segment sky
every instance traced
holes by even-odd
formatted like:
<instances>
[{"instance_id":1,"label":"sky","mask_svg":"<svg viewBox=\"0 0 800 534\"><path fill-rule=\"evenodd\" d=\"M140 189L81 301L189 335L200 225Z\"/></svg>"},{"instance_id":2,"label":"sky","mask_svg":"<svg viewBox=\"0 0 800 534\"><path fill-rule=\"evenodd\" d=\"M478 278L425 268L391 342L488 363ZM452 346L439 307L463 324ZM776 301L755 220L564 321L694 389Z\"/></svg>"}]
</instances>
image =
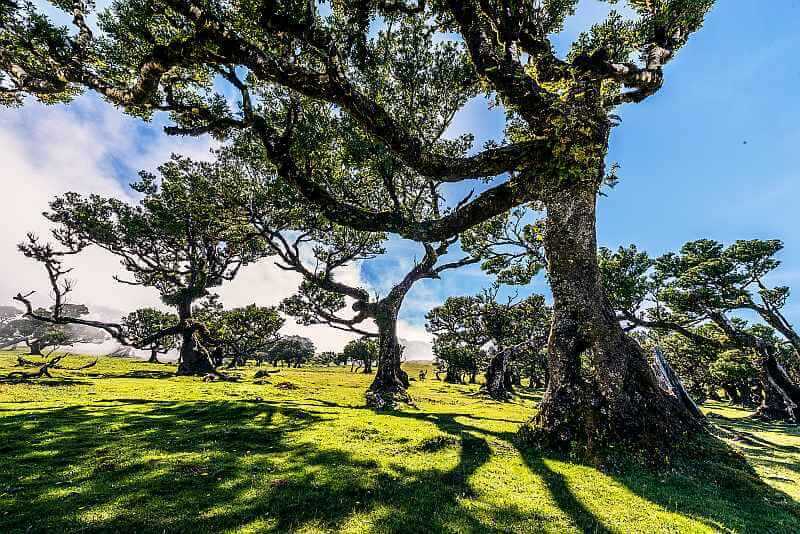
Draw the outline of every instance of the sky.
<instances>
[{"instance_id":1,"label":"sky","mask_svg":"<svg viewBox=\"0 0 800 534\"><path fill-rule=\"evenodd\" d=\"M598 243L612 248L632 243L656 256L694 239L711 238L727 243L737 239L778 238L787 246L780 256L783 264L772 278L777 285L800 285L800 138L800 64L793 60L800 38L796 25L800 17L800 0L745 1L719 0L703 28L665 69L665 87L643 103L620 109L622 123L613 131L608 161L619 163L621 182L598 201ZM47 236L47 222L40 216L53 196L68 191L91 192L133 200L127 187L139 169L153 169L173 152L207 159L210 140L167 137L161 130L161 119L148 124L125 116L90 94L70 104L46 107L32 102L20 109L0 109L0 198L6 199L0 227L0 255L3 259L3 275L0 279L0 304L8 304L16 292L36 290L39 304L48 302L43 270L15 250L28 231ZM160 306L155 290L119 285L111 277L121 271L116 259L91 248L74 260L75 300L86 303L98 318L113 319L139 306ZM443 274L442 280L425 280L415 285L402 307L399 333L411 358L430 359L430 336L424 331L424 314L449 296L475 294L492 281L474 266ZM245 268L239 277L219 290L226 307L250 304L274 305L293 292L299 282L299 276L279 270L267 261ZM343 279L383 294L423 254L420 245L394 238L385 257L348 268ZM502 110L488 108L484 99L474 99L457 115L448 135L472 132L478 147L488 139L500 139L503 126ZM561 52L582 28L603 17L609 8L605 2L587 0L555 42ZM312 337L320 350L337 350L353 336L324 327L305 327L289 322L283 331ZM800 316L800 289L787 304L787 317ZM547 292L546 282L541 278L520 292Z\"/></svg>"}]
</instances>

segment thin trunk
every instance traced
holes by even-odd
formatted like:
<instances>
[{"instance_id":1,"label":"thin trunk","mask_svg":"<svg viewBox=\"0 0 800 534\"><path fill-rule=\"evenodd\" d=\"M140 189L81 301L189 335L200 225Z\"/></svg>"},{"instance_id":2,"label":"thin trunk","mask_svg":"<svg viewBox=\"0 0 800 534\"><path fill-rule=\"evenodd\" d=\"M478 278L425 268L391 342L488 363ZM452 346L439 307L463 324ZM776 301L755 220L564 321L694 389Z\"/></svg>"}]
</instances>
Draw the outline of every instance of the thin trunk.
<instances>
[{"instance_id":1,"label":"thin trunk","mask_svg":"<svg viewBox=\"0 0 800 534\"><path fill-rule=\"evenodd\" d=\"M700 428L702 423L675 398L660 388L641 347L623 331L603 290L598 269L595 227L596 187L584 187L557 193L547 202L547 222L544 243L548 264L548 272L554 300L552 325L548 342L548 385L536 417L522 433L532 441L549 448L582 450L591 456L602 455L610 446L627 445L641 449L668 449L677 437Z\"/></svg>"}]
</instances>

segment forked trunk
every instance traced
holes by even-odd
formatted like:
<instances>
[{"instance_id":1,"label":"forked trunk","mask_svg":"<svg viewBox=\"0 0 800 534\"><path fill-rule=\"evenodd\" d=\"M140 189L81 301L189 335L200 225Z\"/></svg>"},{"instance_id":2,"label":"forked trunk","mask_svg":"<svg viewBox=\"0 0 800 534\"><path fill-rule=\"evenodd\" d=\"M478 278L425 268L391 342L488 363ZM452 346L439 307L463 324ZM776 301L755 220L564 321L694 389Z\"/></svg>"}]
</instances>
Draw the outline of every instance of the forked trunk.
<instances>
[{"instance_id":1,"label":"forked trunk","mask_svg":"<svg viewBox=\"0 0 800 534\"><path fill-rule=\"evenodd\" d=\"M623 331L602 288L597 261L595 226L596 191L593 186L557 193L547 202L547 223L544 240L550 282L554 300L552 325L548 342L549 381L538 413L532 422L521 431L523 437L543 447L580 450L593 457L601 456L610 447L622 445L640 449L668 449L678 436L701 429L700 421L674 397L660 388L641 347Z\"/></svg>"},{"instance_id":2,"label":"forked trunk","mask_svg":"<svg viewBox=\"0 0 800 534\"><path fill-rule=\"evenodd\" d=\"M378 303L375 319L379 332L379 345L378 364L375 377L366 395L367 405L377 409L392 408L399 402L406 402L410 401L407 391L409 380L407 373L401 369L402 348L396 335L397 317L401 300L385 300Z\"/></svg>"}]
</instances>

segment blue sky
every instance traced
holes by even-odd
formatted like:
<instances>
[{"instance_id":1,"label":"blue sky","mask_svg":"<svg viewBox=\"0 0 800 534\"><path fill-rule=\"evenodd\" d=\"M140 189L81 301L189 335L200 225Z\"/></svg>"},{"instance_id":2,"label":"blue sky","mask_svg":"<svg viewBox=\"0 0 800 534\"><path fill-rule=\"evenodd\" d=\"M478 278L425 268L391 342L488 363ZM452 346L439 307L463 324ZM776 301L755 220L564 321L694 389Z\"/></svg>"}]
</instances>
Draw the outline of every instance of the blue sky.
<instances>
[{"instance_id":1,"label":"blue sky","mask_svg":"<svg viewBox=\"0 0 800 534\"><path fill-rule=\"evenodd\" d=\"M610 247L633 243L655 255L678 248L685 241L707 237L727 242L737 239L776 238L784 240L783 265L773 281L792 286L800 285L800 154L800 65L793 59L800 44L800 0L772 0L765 2L720 0L702 29L667 67L664 89L644 103L621 109L622 124L614 130L608 160L620 163L620 184L599 200L598 242ZM120 184L129 182L138 166L152 166L160 155L187 147L198 154L200 145L166 141L157 124L145 125L131 119L109 118L110 112L84 96L79 105L59 108L65 121L74 118L90 130L102 121L120 121L115 130L124 131L123 139L96 156L98 171ZM409 328L420 331L426 311L449 295L474 294L490 282L475 266L446 274L442 280L420 282L411 292L401 314ZM400 278L415 257L421 257L420 245L393 239L387 256L362 266L360 277L377 290ZM503 125L501 110L487 110L484 100L474 100L458 115L450 133L473 132L478 146L488 139L500 138ZM37 121L53 109L30 108L0 112L0 133L28 136L30 145L68 141L57 131L45 139ZM556 42L560 50L589 22L598 19L609 7L601 1L586 3ZM793 297L788 308L789 318L800 315L800 297ZM6 172L0 178L7 193L13 195L12 176ZM524 291L546 292L546 284L540 279ZM20 237L25 229L14 225L2 231ZM36 150L30 149L29 159L36 159ZM154 151L153 144L168 143Z\"/></svg>"}]
</instances>

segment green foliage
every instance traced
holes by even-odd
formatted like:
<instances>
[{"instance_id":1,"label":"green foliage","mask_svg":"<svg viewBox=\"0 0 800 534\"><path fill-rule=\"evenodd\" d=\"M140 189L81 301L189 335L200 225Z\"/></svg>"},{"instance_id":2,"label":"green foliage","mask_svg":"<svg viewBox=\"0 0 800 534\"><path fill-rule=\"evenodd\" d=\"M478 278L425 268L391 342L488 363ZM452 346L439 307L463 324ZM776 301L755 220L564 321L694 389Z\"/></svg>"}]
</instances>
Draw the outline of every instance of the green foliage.
<instances>
[{"instance_id":1,"label":"green foliage","mask_svg":"<svg viewBox=\"0 0 800 534\"><path fill-rule=\"evenodd\" d=\"M266 359L274 362L283 361L290 365L293 364L298 367L303 363L310 361L314 356L316 350L314 344L310 339L300 336L286 336L275 341L265 353Z\"/></svg>"},{"instance_id":2,"label":"green foliage","mask_svg":"<svg viewBox=\"0 0 800 534\"><path fill-rule=\"evenodd\" d=\"M524 207L518 207L505 214L495 217L475 226L460 236L462 248L471 255L482 259L481 268L489 274L494 275L498 284L527 285L546 265L543 248L544 219L530 221L532 213Z\"/></svg>"},{"instance_id":3,"label":"green foliage","mask_svg":"<svg viewBox=\"0 0 800 534\"><path fill-rule=\"evenodd\" d=\"M244 362L250 359L259 358L279 340L279 330L283 327L285 320L275 307L262 307L255 304L225 310L215 297L205 301L195 310L194 319L203 323L218 347L222 349L223 356L233 358L238 362Z\"/></svg>"},{"instance_id":4,"label":"green foliage","mask_svg":"<svg viewBox=\"0 0 800 534\"><path fill-rule=\"evenodd\" d=\"M223 204L219 188L225 186L213 165L173 155L171 160L159 167L160 179L151 173L140 172L140 181L130 186L143 196L137 205L130 205L119 199L68 193L54 200L45 216L57 225L53 234L61 244L74 252L94 244L119 257L122 265L133 278L120 280L125 283L157 288L165 303L177 306L206 296L209 289L232 279L243 265L270 254L240 214Z\"/></svg>"},{"instance_id":5,"label":"green foliage","mask_svg":"<svg viewBox=\"0 0 800 534\"><path fill-rule=\"evenodd\" d=\"M374 339L368 338L360 338L349 341L342 350L342 355L345 361L363 362L365 366L370 362L378 360L378 344Z\"/></svg>"},{"instance_id":6,"label":"green foliage","mask_svg":"<svg viewBox=\"0 0 800 534\"><path fill-rule=\"evenodd\" d=\"M461 381L461 375L465 373L473 375L486 367L491 357L496 351L505 350L509 351L512 363L525 371L527 376L534 376L543 382L544 360L543 350L550 326L550 311L541 295L533 295L518 302L498 303L493 292L487 292L477 296L450 297L441 305L432 309L426 316L426 329L434 335L433 347L437 364L441 370L447 372L450 380Z\"/></svg>"},{"instance_id":7,"label":"green foliage","mask_svg":"<svg viewBox=\"0 0 800 534\"><path fill-rule=\"evenodd\" d=\"M177 325L178 321L177 315L165 312L152 308L141 308L130 313L124 317L122 323L129 338L136 344L150 337L167 328ZM172 335L155 338L149 346L141 347L159 352L166 352L176 347L178 343L177 337Z\"/></svg>"}]
</instances>

